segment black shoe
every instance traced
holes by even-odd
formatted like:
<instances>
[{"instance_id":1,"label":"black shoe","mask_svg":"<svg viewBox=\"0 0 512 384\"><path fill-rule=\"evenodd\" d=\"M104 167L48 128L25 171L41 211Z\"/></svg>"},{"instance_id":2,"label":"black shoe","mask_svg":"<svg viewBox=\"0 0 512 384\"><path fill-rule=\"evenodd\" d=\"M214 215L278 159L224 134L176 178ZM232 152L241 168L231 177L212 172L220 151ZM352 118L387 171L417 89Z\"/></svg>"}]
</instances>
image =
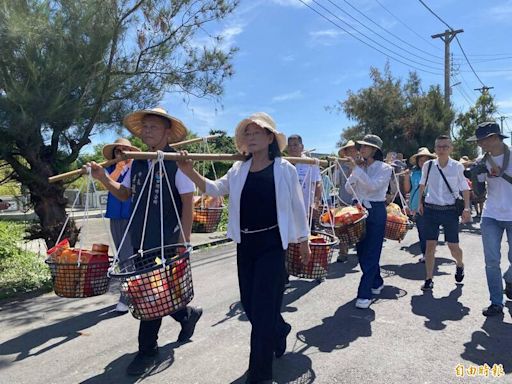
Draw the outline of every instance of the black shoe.
<instances>
[{"instance_id":1,"label":"black shoe","mask_svg":"<svg viewBox=\"0 0 512 384\"><path fill-rule=\"evenodd\" d=\"M126 372L128 375L135 376L140 376L146 373L155 366L158 360L158 346L153 351L149 352L138 352L136 356L128 366Z\"/></svg>"},{"instance_id":2,"label":"black shoe","mask_svg":"<svg viewBox=\"0 0 512 384\"><path fill-rule=\"evenodd\" d=\"M457 283L461 283L464 278L464 266L459 267L458 265L456 268L456 270L455 279Z\"/></svg>"},{"instance_id":3,"label":"black shoe","mask_svg":"<svg viewBox=\"0 0 512 384\"><path fill-rule=\"evenodd\" d=\"M286 329L284 334L278 341L276 345L274 353L275 353L276 358L279 358L284 355L284 354L286 350L286 343L287 337L291 330L291 325L286 323L285 327Z\"/></svg>"},{"instance_id":4,"label":"black shoe","mask_svg":"<svg viewBox=\"0 0 512 384\"><path fill-rule=\"evenodd\" d=\"M179 334L178 338L178 342L185 342L189 340L192 336L194 332L196 324L202 315L203 311L199 306L195 308L191 308L191 312L188 319L181 323L182 328Z\"/></svg>"},{"instance_id":5,"label":"black shoe","mask_svg":"<svg viewBox=\"0 0 512 384\"><path fill-rule=\"evenodd\" d=\"M503 315L503 308L500 306L495 304L491 304L490 306L482 311L482 314L487 317L489 317Z\"/></svg>"},{"instance_id":6,"label":"black shoe","mask_svg":"<svg viewBox=\"0 0 512 384\"><path fill-rule=\"evenodd\" d=\"M420 288L424 291L431 291L433 288L434 284L432 279L426 279L424 285Z\"/></svg>"},{"instance_id":7,"label":"black shoe","mask_svg":"<svg viewBox=\"0 0 512 384\"><path fill-rule=\"evenodd\" d=\"M508 299L512 300L512 282L505 282L505 293Z\"/></svg>"},{"instance_id":8,"label":"black shoe","mask_svg":"<svg viewBox=\"0 0 512 384\"><path fill-rule=\"evenodd\" d=\"M336 262L343 263L348 261L348 256L344 255L341 255L337 257Z\"/></svg>"}]
</instances>

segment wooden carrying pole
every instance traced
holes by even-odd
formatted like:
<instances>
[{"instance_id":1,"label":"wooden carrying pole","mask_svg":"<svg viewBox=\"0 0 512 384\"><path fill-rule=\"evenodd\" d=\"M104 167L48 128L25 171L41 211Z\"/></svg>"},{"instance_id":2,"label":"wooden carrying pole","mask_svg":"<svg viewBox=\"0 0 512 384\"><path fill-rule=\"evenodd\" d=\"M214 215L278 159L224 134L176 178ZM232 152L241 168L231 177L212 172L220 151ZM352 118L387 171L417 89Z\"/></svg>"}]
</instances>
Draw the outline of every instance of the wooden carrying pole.
<instances>
[{"instance_id":1,"label":"wooden carrying pole","mask_svg":"<svg viewBox=\"0 0 512 384\"><path fill-rule=\"evenodd\" d=\"M239 154L211 154L191 153L187 155L182 155L179 153L170 153L166 152L164 155L164 160L171 160L175 161L187 159L198 161L244 161L246 156ZM115 159L101 163L99 164L105 167L116 163L123 160L130 159L142 160L147 159L157 159L157 152L123 152L123 158ZM285 157L283 158L294 164L300 163L313 165L317 164L323 167L329 166L329 162L325 160L318 160L313 158L293 157ZM79 169L77 170L50 177L48 179L50 183L56 182L70 177L77 176L84 173L83 169Z\"/></svg>"}]
</instances>

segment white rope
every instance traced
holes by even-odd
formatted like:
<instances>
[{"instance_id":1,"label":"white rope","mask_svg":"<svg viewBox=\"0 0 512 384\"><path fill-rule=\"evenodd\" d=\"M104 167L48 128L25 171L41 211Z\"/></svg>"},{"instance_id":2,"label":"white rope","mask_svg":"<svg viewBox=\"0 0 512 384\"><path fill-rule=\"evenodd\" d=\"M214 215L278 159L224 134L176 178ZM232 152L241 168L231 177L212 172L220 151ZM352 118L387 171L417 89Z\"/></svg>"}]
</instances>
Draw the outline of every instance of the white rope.
<instances>
[{"instance_id":1,"label":"white rope","mask_svg":"<svg viewBox=\"0 0 512 384\"><path fill-rule=\"evenodd\" d=\"M167 173L167 172L164 166L164 168L165 178L171 198L173 204L174 212L175 212L178 223L182 237L183 243L187 245L188 245L183 228L182 226L180 213L178 211L176 203L174 196Z\"/></svg>"},{"instance_id":2,"label":"white rope","mask_svg":"<svg viewBox=\"0 0 512 384\"><path fill-rule=\"evenodd\" d=\"M355 199L358 203L362 205L362 203L357 194L351 183L348 183L349 186ZM339 160L337 160L338 166L340 170L345 178L345 180L348 180L348 177L343 169Z\"/></svg>"},{"instance_id":3,"label":"white rope","mask_svg":"<svg viewBox=\"0 0 512 384\"><path fill-rule=\"evenodd\" d=\"M106 233L108 233L108 237L109 245L113 251L114 256L118 251L113 240L111 232L107 225L107 223L106 219L104 215L103 208L102 210L100 206L100 212L102 220ZM94 181L92 181L92 183L93 193L95 197L97 194L97 190Z\"/></svg>"},{"instance_id":4,"label":"white rope","mask_svg":"<svg viewBox=\"0 0 512 384\"><path fill-rule=\"evenodd\" d=\"M84 210L84 218L82 224L81 229L83 229L83 237L82 234L79 237L79 250L77 264L79 268L81 263L81 258L83 247L83 243L85 243L85 239L87 239L88 231L89 207L89 196L90 184L92 183L92 179L91 168L87 166L87 175L86 194L86 198Z\"/></svg>"},{"instance_id":5,"label":"white rope","mask_svg":"<svg viewBox=\"0 0 512 384\"><path fill-rule=\"evenodd\" d=\"M400 185L398 180L398 176L395 172L394 168L393 167L392 171L395 182L396 183L397 191L394 196L393 201L394 201L398 193L398 195L402 204L402 206L404 210L409 208L407 204L406 200L403 195L400 189Z\"/></svg>"},{"instance_id":6,"label":"white rope","mask_svg":"<svg viewBox=\"0 0 512 384\"><path fill-rule=\"evenodd\" d=\"M159 191L160 213L160 224L161 246L161 260L164 269L166 262L164 252L164 227L163 204L163 185L162 187L163 182L162 177L163 179L163 173L162 171L164 167L163 158L164 160L164 152L160 150L157 153L157 159L159 166L159 174L158 176L160 181L159 184Z\"/></svg>"},{"instance_id":7,"label":"white rope","mask_svg":"<svg viewBox=\"0 0 512 384\"><path fill-rule=\"evenodd\" d=\"M150 204L152 188L153 185L154 173L156 162L157 161L153 160L151 162L151 167L148 172L150 179L150 184L148 190L148 194L147 198L143 224L142 231L141 241L139 247L138 253L142 258L143 254L143 246L146 230L148 216Z\"/></svg>"},{"instance_id":8,"label":"white rope","mask_svg":"<svg viewBox=\"0 0 512 384\"><path fill-rule=\"evenodd\" d=\"M134 215L139 205L144 191L151 175L152 174L148 171L140 193L138 197L134 207L133 207L131 216L124 232L123 236L119 245L119 250L123 248L122 247L129 232L129 230L133 221ZM115 267L119 262L118 254L117 251L114 255L114 259L112 265L109 269L109 274L113 271Z\"/></svg>"},{"instance_id":9,"label":"white rope","mask_svg":"<svg viewBox=\"0 0 512 384\"><path fill-rule=\"evenodd\" d=\"M59 243L61 240L64 233L66 227L69 221L71 215L67 214L66 217L64 224L61 230L55 245ZM82 184L73 202L70 213L72 213L76 205L81 193L84 186L83 184Z\"/></svg>"}]
</instances>

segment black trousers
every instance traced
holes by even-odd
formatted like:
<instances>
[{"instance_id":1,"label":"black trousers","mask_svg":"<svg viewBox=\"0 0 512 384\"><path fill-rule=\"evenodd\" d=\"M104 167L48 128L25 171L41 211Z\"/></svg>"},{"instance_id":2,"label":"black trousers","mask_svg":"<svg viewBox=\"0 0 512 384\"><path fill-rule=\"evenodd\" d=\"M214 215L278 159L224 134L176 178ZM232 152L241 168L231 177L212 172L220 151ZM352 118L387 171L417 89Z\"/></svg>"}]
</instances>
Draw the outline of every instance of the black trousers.
<instances>
[{"instance_id":1,"label":"black trousers","mask_svg":"<svg viewBox=\"0 0 512 384\"><path fill-rule=\"evenodd\" d=\"M252 326L250 343L249 380L253 382L272 379L272 368L273 356L276 344L286 333L286 324L280 312L282 303L284 283L286 273L285 268L285 252L282 248L281 240L278 228L269 231L253 234L242 234L241 243L237 245L237 261L240 293L242 305Z\"/></svg>"}]
</instances>

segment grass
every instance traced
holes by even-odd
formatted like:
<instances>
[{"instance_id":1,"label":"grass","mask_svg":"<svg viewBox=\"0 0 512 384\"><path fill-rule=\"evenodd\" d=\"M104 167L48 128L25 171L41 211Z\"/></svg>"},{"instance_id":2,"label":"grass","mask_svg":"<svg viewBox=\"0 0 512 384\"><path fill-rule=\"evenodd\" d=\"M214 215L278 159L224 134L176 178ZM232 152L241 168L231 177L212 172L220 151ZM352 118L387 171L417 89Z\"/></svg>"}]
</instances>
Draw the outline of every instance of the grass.
<instances>
[{"instance_id":1,"label":"grass","mask_svg":"<svg viewBox=\"0 0 512 384\"><path fill-rule=\"evenodd\" d=\"M4 299L24 293L35 291L47 291L51 290L51 277L48 268L44 262L44 258L33 252L26 251L19 247L19 242L23 240L24 232L25 228L23 224L7 221L0 221L0 299Z\"/></svg>"}]
</instances>

